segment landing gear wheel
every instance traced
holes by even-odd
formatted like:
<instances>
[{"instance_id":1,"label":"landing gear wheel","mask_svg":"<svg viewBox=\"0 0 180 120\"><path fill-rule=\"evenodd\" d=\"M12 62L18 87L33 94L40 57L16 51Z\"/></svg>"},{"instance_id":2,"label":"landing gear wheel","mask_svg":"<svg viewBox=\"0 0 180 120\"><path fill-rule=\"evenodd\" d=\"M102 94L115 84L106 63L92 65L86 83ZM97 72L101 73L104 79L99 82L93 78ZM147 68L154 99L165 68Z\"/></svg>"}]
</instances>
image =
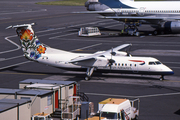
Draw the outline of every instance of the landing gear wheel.
<instances>
[{"instance_id":1,"label":"landing gear wheel","mask_svg":"<svg viewBox=\"0 0 180 120\"><path fill-rule=\"evenodd\" d=\"M90 77L86 76L88 77L85 77L86 82L87 81L90 80Z\"/></svg>"},{"instance_id":2,"label":"landing gear wheel","mask_svg":"<svg viewBox=\"0 0 180 120\"><path fill-rule=\"evenodd\" d=\"M164 76L163 74L160 78L160 81L163 81L164 80Z\"/></svg>"},{"instance_id":3,"label":"landing gear wheel","mask_svg":"<svg viewBox=\"0 0 180 120\"><path fill-rule=\"evenodd\" d=\"M141 34L138 32L136 32L135 35L138 36Z\"/></svg>"},{"instance_id":4,"label":"landing gear wheel","mask_svg":"<svg viewBox=\"0 0 180 120\"><path fill-rule=\"evenodd\" d=\"M158 33L158 31L156 29L153 33L155 34L153 35L157 35Z\"/></svg>"},{"instance_id":5,"label":"landing gear wheel","mask_svg":"<svg viewBox=\"0 0 180 120\"><path fill-rule=\"evenodd\" d=\"M94 70L94 67L91 67L87 68L85 80L87 81L90 80L92 74Z\"/></svg>"},{"instance_id":6,"label":"landing gear wheel","mask_svg":"<svg viewBox=\"0 0 180 120\"><path fill-rule=\"evenodd\" d=\"M138 116L136 115L134 119L134 120L138 120Z\"/></svg>"}]
</instances>

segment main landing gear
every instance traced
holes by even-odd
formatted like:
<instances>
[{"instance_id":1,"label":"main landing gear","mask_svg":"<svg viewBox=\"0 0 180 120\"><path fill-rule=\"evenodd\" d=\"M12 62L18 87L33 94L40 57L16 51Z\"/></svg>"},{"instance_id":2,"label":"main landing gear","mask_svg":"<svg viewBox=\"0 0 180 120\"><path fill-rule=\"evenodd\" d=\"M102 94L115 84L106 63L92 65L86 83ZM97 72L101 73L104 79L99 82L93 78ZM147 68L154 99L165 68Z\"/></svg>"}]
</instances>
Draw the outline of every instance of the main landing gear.
<instances>
[{"instance_id":1,"label":"main landing gear","mask_svg":"<svg viewBox=\"0 0 180 120\"><path fill-rule=\"evenodd\" d=\"M94 70L94 67L90 67L88 68L87 69L86 73L87 77L86 75L85 79L87 81L91 79L91 76Z\"/></svg>"},{"instance_id":2,"label":"main landing gear","mask_svg":"<svg viewBox=\"0 0 180 120\"><path fill-rule=\"evenodd\" d=\"M140 34L138 31L137 25L138 26L141 24L137 23L127 23L129 24L124 24L124 33L122 31L122 34L126 34L133 36L134 35L135 36L139 36Z\"/></svg>"}]
</instances>

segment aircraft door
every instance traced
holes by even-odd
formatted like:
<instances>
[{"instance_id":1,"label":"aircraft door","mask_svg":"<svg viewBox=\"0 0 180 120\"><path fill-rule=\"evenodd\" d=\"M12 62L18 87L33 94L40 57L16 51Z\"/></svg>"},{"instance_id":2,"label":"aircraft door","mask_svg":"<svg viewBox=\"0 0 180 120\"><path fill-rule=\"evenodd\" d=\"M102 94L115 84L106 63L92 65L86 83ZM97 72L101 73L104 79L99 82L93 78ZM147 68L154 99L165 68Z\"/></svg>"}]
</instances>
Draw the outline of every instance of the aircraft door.
<instances>
[{"instance_id":1,"label":"aircraft door","mask_svg":"<svg viewBox=\"0 0 180 120\"><path fill-rule=\"evenodd\" d=\"M145 9L144 7L140 7L139 11L139 15L142 16L144 15Z\"/></svg>"},{"instance_id":2,"label":"aircraft door","mask_svg":"<svg viewBox=\"0 0 180 120\"><path fill-rule=\"evenodd\" d=\"M138 73L138 66L135 62L132 67L133 71L133 73Z\"/></svg>"},{"instance_id":3,"label":"aircraft door","mask_svg":"<svg viewBox=\"0 0 180 120\"><path fill-rule=\"evenodd\" d=\"M121 112L121 120L125 120L125 116L124 111L123 109Z\"/></svg>"}]
</instances>

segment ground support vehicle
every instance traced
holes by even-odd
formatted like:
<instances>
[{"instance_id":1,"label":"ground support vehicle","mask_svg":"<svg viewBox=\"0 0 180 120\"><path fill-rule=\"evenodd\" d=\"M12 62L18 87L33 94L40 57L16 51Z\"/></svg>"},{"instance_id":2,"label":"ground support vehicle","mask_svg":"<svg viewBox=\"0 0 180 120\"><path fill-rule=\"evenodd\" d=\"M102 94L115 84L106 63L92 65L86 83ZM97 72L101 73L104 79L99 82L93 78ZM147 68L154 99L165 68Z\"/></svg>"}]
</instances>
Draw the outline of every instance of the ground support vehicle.
<instances>
[{"instance_id":1,"label":"ground support vehicle","mask_svg":"<svg viewBox=\"0 0 180 120\"><path fill-rule=\"evenodd\" d=\"M51 119L50 114L44 113L38 113L34 115L33 114L32 120L52 120L52 117Z\"/></svg>"},{"instance_id":2,"label":"ground support vehicle","mask_svg":"<svg viewBox=\"0 0 180 120\"><path fill-rule=\"evenodd\" d=\"M94 36L101 35L100 30L99 31L98 27L84 27L80 28L80 31L78 33L79 36Z\"/></svg>"},{"instance_id":3,"label":"ground support vehicle","mask_svg":"<svg viewBox=\"0 0 180 120\"><path fill-rule=\"evenodd\" d=\"M137 120L139 115L139 106L140 100L138 99L131 100L127 99L111 98L107 98L109 99L104 100L100 102L99 102L98 106L99 119L107 119L105 120L109 119L110 120L110 119L119 120L130 120L134 119Z\"/></svg>"}]
</instances>

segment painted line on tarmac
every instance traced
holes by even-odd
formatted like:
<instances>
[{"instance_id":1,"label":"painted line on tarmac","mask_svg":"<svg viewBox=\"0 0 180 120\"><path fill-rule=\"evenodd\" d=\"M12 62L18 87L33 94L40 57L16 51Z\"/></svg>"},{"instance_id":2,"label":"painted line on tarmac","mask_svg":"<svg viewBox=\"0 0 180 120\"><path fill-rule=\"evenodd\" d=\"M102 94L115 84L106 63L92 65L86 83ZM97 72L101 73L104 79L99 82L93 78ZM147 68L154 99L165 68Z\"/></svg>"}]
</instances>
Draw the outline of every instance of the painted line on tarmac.
<instances>
[{"instance_id":1,"label":"painted line on tarmac","mask_svg":"<svg viewBox=\"0 0 180 120\"><path fill-rule=\"evenodd\" d=\"M73 35L78 33L76 32L74 33L72 33L63 35L52 37L48 38L51 39L60 38L61 37Z\"/></svg>"},{"instance_id":2,"label":"painted line on tarmac","mask_svg":"<svg viewBox=\"0 0 180 120\"><path fill-rule=\"evenodd\" d=\"M169 66L167 67L178 69L180 69L180 67L173 67Z\"/></svg>"},{"instance_id":3,"label":"painted line on tarmac","mask_svg":"<svg viewBox=\"0 0 180 120\"><path fill-rule=\"evenodd\" d=\"M17 44L8 38L16 37L18 35L14 35L12 36L5 37L5 41L6 40L11 43L17 47L16 49L9 50L1 52L0 53L1 54L12 52L17 50L21 49L21 46Z\"/></svg>"},{"instance_id":4,"label":"painted line on tarmac","mask_svg":"<svg viewBox=\"0 0 180 120\"><path fill-rule=\"evenodd\" d=\"M180 95L180 92L176 92L178 93L170 93L158 94L146 95L138 96L134 96L120 95L107 94L95 93L84 93L88 95L102 96L116 97L120 97L131 98L143 98L154 97L167 96L176 95Z\"/></svg>"},{"instance_id":5,"label":"painted line on tarmac","mask_svg":"<svg viewBox=\"0 0 180 120\"><path fill-rule=\"evenodd\" d=\"M6 58L0 59L0 62L9 60L18 58L23 57L25 56L21 55L19 56L8 58Z\"/></svg>"},{"instance_id":6,"label":"painted line on tarmac","mask_svg":"<svg viewBox=\"0 0 180 120\"><path fill-rule=\"evenodd\" d=\"M110 40L104 40L100 39L96 40L92 39L73 39L65 38L61 38L61 40L66 40L73 41L71 40L76 41L82 41L86 42L93 41L98 41L96 42L100 41L105 43L121 43L125 41L117 40L119 41L113 40L114 41ZM134 44L132 42L135 42L133 41L129 42L131 41L129 41L125 43L131 43L132 43L132 45L135 46L139 46L141 43L143 47L144 46L147 46L147 44L157 44L153 42L139 42L139 44ZM160 45L150 45L153 46L162 46ZM173 46L180 46L176 44L176 45L170 45ZM169 46L167 42L167 45L163 45L165 46ZM146 43L146 45L144 45L142 44ZM166 44L166 42L161 42L164 43ZM173 43L175 44L175 42ZM118 44L120 45L122 44Z\"/></svg>"},{"instance_id":7,"label":"painted line on tarmac","mask_svg":"<svg viewBox=\"0 0 180 120\"><path fill-rule=\"evenodd\" d=\"M79 34L76 32L75 33L67 34L58 36L52 37L51 37L48 39L53 39L61 37L67 36L75 34ZM118 26L116 25L110 25L112 26L108 26L105 28L113 27L114 26Z\"/></svg>"},{"instance_id":8,"label":"painted line on tarmac","mask_svg":"<svg viewBox=\"0 0 180 120\"><path fill-rule=\"evenodd\" d=\"M3 67L0 68L0 70L6 69L12 67L24 64L32 62L33 61L25 61L27 62L23 62L11 65Z\"/></svg>"},{"instance_id":9,"label":"painted line on tarmac","mask_svg":"<svg viewBox=\"0 0 180 120\"><path fill-rule=\"evenodd\" d=\"M51 33L42 35L38 35L38 39L40 37L42 37L50 35L62 33L66 32L70 32L78 29L72 29L70 30L69 30L58 32Z\"/></svg>"},{"instance_id":10,"label":"painted line on tarmac","mask_svg":"<svg viewBox=\"0 0 180 120\"><path fill-rule=\"evenodd\" d=\"M52 31L60 30L69 28L73 27L80 26L88 24L92 24L99 23L97 22L92 22L90 23L80 24L68 26L69 27L65 27L53 29L41 31L36 32L36 33L40 33ZM69 30L58 32L41 35L38 35L38 37L41 37L50 35L62 33L69 32L76 30L78 29L73 29ZM116 25L112 25L110 26L106 27L108 28L109 27L118 26ZM55 39L57 37L58 39L58 36L55 36ZM48 39L53 39L53 37L52 37ZM99 22L103 22L104 21L99 21ZM107 24L111 24L109 23L104 23ZM61 37L61 36L60 35L60 37Z\"/></svg>"},{"instance_id":11,"label":"painted line on tarmac","mask_svg":"<svg viewBox=\"0 0 180 120\"><path fill-rule=\"evenodd\" d=\"M17 35L11 35L13 36L9 36L5 37L5 41L6 40L13 44L14 45L18 47L15 49L10 50L6 51L0 52L0 54L11 52L21 49L21 46L17 44L8 38L17 37ZM41 31L37 31L36 33L41 33L46 32L53 31L61 29L65 29L68 27L61 27L59 28L53 29ZM78 24L73 26L69 26L69 27L73 27L83 25L90 24L94 24L99 22L103 22L103 20L99 21L97 21L83 24ZM39 35L38 37L47 36L45 35ZM49 34L47 35L50 35L55 34L53 33ZM68 36L67 34L66 36Z\"/></svg>"},{"instance_id":12,"label":"painted line on tarmac","mask_svg":"<svg viewBox=\"0 0 180 120\"><path fill-rule=\"evenodd\" d=\"M173 83L177 82L180 82L180 81L168 80L164 80L162 81L171 82L175 82Z\"/></svg>"},{"instance_id":13,"label":"painted line on tarmac","mask_svg":"<svg viewBox=\"0 0 180 120\"><path fill-rule=\"evenodd\" d=\"M17 75L15 74L24 75L48 75L46 74L33 73L17 73L5 72L0 72L0 74L13 74Z\"/></svg>"},{"instance_id":14,"label":"painted line on tarmac","mask_svg":"<svg viewBox=\"0 0 180 120\"><path fill-rule=\"evenodd\" d=\"M96 46L102 45L102 43L97 43L99 44L96 44L84 47L78 49L72 50L70 51L80 51L84 49L89 48Z\"/></svg>"},{"instance_id":15,"label":"painted line on tarmac","mask_svg":"<svg viewBox=\"0 0 180 120\"><path fill-rule=\"evenodd\" d=\"M96 24L101 22L105 22L102 20L98 20L100 21L94 21L96 22L92 21L94 22L80 24L67 26L68 27L63 27L52 29L40 31L36 32L37 33L42 33L52 31L58 30L65 29L73 27L85 25L90 24Z\"/></svg>"},{"instance_id":16,"label":"painted line on tarmac","mask_svg":"<svg viewBox=\"0 0 180 120\"><path fill-rule=\"evenodd\" d=\"M34 10L36 11L30 10L24 11L14 12L4 13L0 13L0 15L15 14L20 14L25 13L38 12L44 12L48 10L46 9L42 9L38 10Z\"/></svg>"},{"instance_id":17,"label":"painted line on tarmac","mask_svg":"<svg viewBox=\"0 0 180 120\"><path fill-rule=\"evenodd\" d=\"M27 21L25 22L35 20L41 20L42 18L42 20L46 19L55 18L67 16L71 16L70 15L72 16L74 14L64 14L66 15L62 15L48 16L42 17L30 18L18 20L15 21L15 20L10 21L0 22L0 24L9 23L13 23L22 22Z\"/></svg>"},{"instance_id":18,"label":"painted line on tarmac","mask_svg":"<svg viewBox=\"0 0 180 120\"><path fill-rule=\"evenodd\" d=\"M162 62L164 63L175 64L180 64L180 62Z\"/></svg>"}]
</instances>

